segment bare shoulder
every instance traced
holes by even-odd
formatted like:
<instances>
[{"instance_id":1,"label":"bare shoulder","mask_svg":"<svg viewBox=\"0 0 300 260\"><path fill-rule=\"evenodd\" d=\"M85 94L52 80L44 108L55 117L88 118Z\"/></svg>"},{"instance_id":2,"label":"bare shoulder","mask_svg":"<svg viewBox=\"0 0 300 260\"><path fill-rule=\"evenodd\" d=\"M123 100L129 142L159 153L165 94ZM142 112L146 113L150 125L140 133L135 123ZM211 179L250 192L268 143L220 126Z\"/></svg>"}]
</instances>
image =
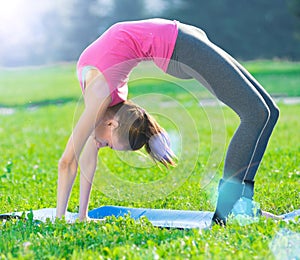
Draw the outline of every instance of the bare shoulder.
<instances>
[{"instance_id":1,"label":"bare shoulder","mask_svg":"<svg viewBox=\"0 0 300 260\"><path fill-rule=\"evenodd\" d=\"M85 77L85 86L87 86L91 85L93 81L97 79L100 80L104 81L105 83L105 79L103 75L100 71L95 68L92 68L88 70Z\"/></svg>"},{"instance_id":2,"label":"bare shoulder","mask_svg":"<svg viewBox=\"0 0 300 260\"><path fill-rule=\"evenodd\" d=\"M109 86L104 76L101 72L95 68L91 68L86 74L85 79L85 86L84 97L86 104L90 102L88 100L97 98L96 99L99 101L108 99L109 103L111 101L110 90Z\"/></svg>"}]
</instances>

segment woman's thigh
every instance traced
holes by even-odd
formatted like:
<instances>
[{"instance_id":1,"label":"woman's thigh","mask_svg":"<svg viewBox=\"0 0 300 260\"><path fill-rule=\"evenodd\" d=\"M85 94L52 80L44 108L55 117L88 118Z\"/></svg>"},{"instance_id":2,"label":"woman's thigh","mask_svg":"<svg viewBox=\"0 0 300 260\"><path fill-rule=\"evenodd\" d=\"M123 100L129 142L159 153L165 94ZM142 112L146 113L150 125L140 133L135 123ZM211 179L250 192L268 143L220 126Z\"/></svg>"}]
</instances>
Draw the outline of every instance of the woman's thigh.
<instances>
[{"instance_id":1,"label":"woman's thigh","mask_svg":"<svg viewBox=\"0 0 300 260\"><path fill-rule=\"evenodd\" d=\"M239 69L227 53L211 42L203 31L193 26L183 24L179 24L179 30L174 52L176 52L175 61L180 69L183 73L198 80L220 100L233 109L238 114L241 116L258 106L266 106L265 101L255 87Z\"/></svg>"}]
</instances>

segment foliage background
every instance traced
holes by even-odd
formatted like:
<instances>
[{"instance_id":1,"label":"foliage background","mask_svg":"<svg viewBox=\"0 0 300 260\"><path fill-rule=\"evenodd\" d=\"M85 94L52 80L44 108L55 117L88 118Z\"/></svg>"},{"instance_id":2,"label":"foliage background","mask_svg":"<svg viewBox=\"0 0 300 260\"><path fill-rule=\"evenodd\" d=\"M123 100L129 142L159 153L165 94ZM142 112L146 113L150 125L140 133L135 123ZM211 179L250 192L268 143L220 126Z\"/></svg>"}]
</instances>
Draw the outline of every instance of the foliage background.
<instances>
[{"instance_id":1,"label":"foliage background","mask_svg":"<svg viewBox=\"0 0 300 260\"><path fill-rule=\"evenodd\" d=\"M211 40L225 49L235 57L242 60L257 59L272 59L276 58L294 60L300 60L300 21L299 17L300 9L300 0L214 0L210 1L196 0L139 0L135 1L129 0L45 0L41 2L17 0L19 7L15 7L16 13L8 19L0 19L0 66L12 66L46 64L61 61L72 61L77 59L85 47L94 40L111 25L116 22L127 20L132 20L159 17L174 19L203 28L207 33ZM7 16L3 3L2 5L3 16Z\"/></svg>"}]
</instances>

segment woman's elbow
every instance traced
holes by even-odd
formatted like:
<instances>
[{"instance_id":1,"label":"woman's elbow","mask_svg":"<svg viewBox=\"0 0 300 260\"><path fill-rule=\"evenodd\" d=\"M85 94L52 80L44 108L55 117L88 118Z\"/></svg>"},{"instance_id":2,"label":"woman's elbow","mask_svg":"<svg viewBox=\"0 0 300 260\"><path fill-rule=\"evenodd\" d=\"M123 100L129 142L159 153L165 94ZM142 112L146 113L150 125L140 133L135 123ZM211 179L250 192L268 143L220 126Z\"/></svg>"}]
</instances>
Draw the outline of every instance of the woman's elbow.
<instances>
[{"instance_id":1,"label":"woman's elbow","mask_svg":"<svg viewBox=\"0 0 300 260\"><path fill-rule=\"evenodd\" d=\"M61 157L58 163L58 173L60 174L64 174L68 173L69 174L76 175L77 171L78 165L77 161L73 159L73 160L63 157Z\"/></svg>"}]
</instances>

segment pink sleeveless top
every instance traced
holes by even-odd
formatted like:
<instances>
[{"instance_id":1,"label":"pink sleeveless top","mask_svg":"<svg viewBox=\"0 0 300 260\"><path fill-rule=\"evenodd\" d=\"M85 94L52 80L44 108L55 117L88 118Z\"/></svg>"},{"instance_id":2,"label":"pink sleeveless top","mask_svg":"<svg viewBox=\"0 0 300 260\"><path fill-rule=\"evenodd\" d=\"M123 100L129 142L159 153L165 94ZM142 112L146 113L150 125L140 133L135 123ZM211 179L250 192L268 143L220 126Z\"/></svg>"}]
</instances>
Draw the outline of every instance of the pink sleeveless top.
<instances>
[{"instance_id":1,"label":"pink sleeveless top","mask_svg":"<svg viewBox=\"0 0 300 260\"><path fill-rule=\"evenodd\" d=\"M110 107L127 99L128 89L127 83L130 72L140 61L147 60L153 60L156 65L164 71L166 71L173 52L178 32L177 21L171 21L163 19L150 19L146 20L127 22L121 22L112 26L106 31L95 41L83 51L77 64L77 73L83 92L84 90L84 83L85 71L92 67L98 69L104 76L110 88L112 101Z\"/></svg>"}]
</instances>

